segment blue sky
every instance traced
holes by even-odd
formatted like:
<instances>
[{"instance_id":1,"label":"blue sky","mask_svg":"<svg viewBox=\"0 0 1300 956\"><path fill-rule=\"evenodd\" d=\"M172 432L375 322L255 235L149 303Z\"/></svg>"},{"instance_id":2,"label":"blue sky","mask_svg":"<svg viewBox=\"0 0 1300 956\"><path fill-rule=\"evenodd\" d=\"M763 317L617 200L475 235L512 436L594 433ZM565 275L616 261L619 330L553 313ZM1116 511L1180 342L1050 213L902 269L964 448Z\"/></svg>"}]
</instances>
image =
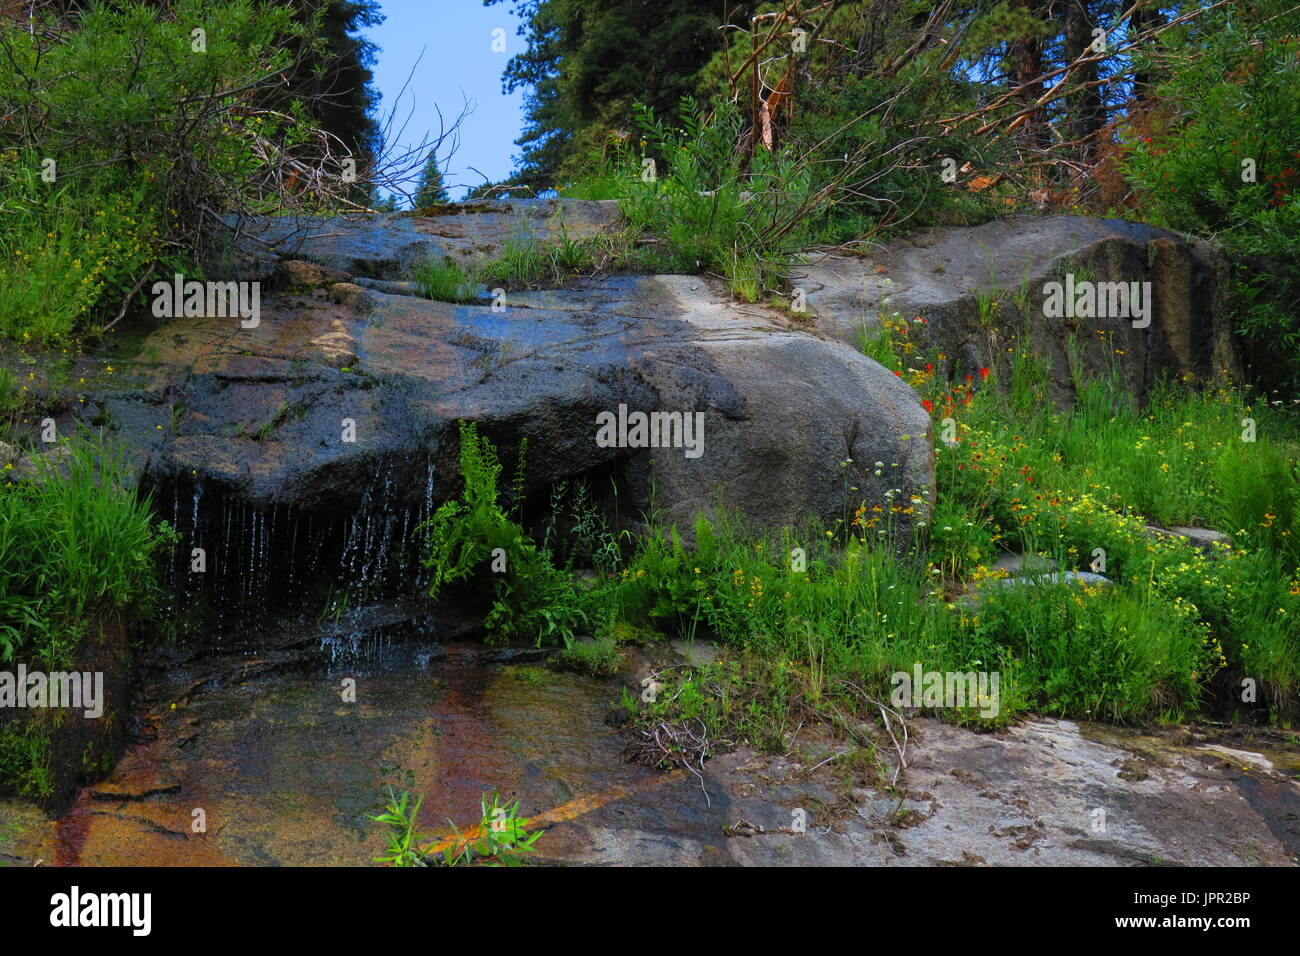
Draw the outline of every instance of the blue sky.
<instances>
[{"instance_id":1,"label":"blue sky","mask_svg":"<svg viewBox=\"0 0 1300 956\"><path fill-rule=\"evenodd\" d=\"M380 0L385 22L363 34L378 46L374 85L382 95L379 118L382 125L397 100L396 130L406 120L406 127L398 142L408 147L418 144L424 135L437 136L439 107L448 124L455 119L468 99L473 110L461 126L459 148L450 160L440 152L445 181L453 198L461 198L468 187L484 180L469 168L474 167L494 182L510 174L523 120L523 92L503 95L501 77L508 58L523 49L523 38L516 35L520 21L510 14L514 3L506 2L485 8L481 0ZM505 52L492 51L494 29L505 30ZM410 82L399 101L398 95L409 76Z\"/></svg>"}]
</instances>

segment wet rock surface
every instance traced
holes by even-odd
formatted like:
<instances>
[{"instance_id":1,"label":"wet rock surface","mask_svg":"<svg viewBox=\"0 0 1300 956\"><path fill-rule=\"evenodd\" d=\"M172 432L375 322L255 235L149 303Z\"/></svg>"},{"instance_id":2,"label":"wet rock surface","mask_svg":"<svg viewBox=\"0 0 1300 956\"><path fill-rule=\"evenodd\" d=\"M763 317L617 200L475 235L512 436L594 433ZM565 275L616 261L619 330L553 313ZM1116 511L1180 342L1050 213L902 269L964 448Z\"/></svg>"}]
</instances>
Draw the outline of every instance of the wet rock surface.
<instances>
[{"instance_id":1,"label":"wet rock surface","mask_svg":"<svg viewBox=\"0 0 1300 956\"><path fill-rule=\"evenodd\" d=\"M236 645L216 654L181 656L151 680L134 745L108 778L83 790L68 813L49 821L21 802L0 803L0 859L12 864L221 865L363 865L383 851L382 834L366 819L382 802L382 783L425 795L420 826L436 836L477 822L479 796L496 788L543 828L537 862L564 865L1088 865L1294 865L1300 855L1300 760L1294 740L1266 732L1244 741L1218 728L1181 728L1151 733L1038 718L996 733L978 733L925 718L910 720L905 766L890 789L897 762L886 761L881 776L868 783L846 744L805 731L784 758L739 750L708 761L702 780L684 770L660 772L629 763L608 714L635 665L617 680L598 681L545 668L543 652L439 641L433 626L408 617L413 634L395 641L374 630L342 655L319 629L288 629L261 642L257 653ZM297 648L300 667L265 667L258 660ZM343 679L356 680L356 703L342 700ZM193 832L194 810L202 810L207 832Z\"/></svg>"},{"instance_id":2,"label":"wet rock surface","mask_svg":"<svg viewBox=\"0 0 1300 956\"><path fill-rule=\"evenodd\" d=\"M530 488L591 473L613 476L627 495L625 514L648 512L653 504L667 521L688 528L695 514L722 500L762 526L781 527L813 514L829 521L844 514L847 487L879 501L890 487L926 499L934 486L929 418L908 386L854 349L788 329L765 307L737 305L709 280L683 276L620 277L511 297L504 313L486 305L453 305L339 283L341 305L306 296L283 296L265 311L256 329L225 318L175 320L156 330L117 362L114 378L97 384L84 417L109 421L154 486L205 483L258 508L281 505L333 513L354 511L382 473L389 505L414 506L444 500L458 484L456 422L475 421L508 458L526 439ZM620 412L668 413L679 417L656 448L630 431L622 448L597 445L597 415ZM687 443L686 418L704 429Z\"/></svg>"}]
</instances>

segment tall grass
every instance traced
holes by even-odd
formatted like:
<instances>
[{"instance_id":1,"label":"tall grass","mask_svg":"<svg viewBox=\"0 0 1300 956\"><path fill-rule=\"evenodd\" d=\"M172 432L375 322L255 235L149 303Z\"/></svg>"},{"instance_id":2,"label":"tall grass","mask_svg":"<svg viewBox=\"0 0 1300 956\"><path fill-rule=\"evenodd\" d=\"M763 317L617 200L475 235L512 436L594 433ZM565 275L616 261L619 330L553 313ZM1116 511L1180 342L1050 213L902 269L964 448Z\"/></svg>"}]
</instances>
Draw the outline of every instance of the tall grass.
<instances>
[{"instance_id":1,"label":"tall grass","mask_svg":"<svg viewBox=\"0 0 1300 956\"><path fill-rule=\"evenodd\" d=\"M559 607L582 608L581 619L609 650L629 635L659 634L716 640L725 650L720 663L674 672L661 702L628 705L655 719L699 718L717 735L776 747L800 722L862 712L867 694L886 700L896 672L998 672L1003 680L997 724L1028 711L1121 722L1183 719L1247 676L1260 684L1262 702L1277 720L1286 719L1300 686L1300 573L1294 553L1295 432L1281 410L1257 408L1239 391L1161 389L1146 409L1123 403L1100 406L1099 392L1082 394L1073 412L1057 413L1041 402L1029 418L1016 411L1041 371L1026 359L1001 391L990 374L955 386L914 378L936 414L960 416L959 441L940 447L932 538L900 557L888 532L891 520L914 505L895 493L859 502L849 518L760 533L734 517L698 518L690 548L673 528L659 528L603 556L598 583L580 594L565 586ZM1047 578L1010 587L988 586L994 560L1004 549L1037 552L1059 568L1105 571L1110 586ZM1130 500L1160 501L1163 520L1230 521L1234 546L1207 553L1187 541L1151 533ZM1240 446L1240 417L1253 412L1273 437ZM456 527L473 524L459 505L443 515L438 541L457 541ZM535 615L517 614L517 634L542 641L546 624ZM465 465L468 487L487 486L471 454ZM516 545L532 553L520 527L498 519ZM943 713L962 721L984 720L973 707ZM1207 452L1218 463L1214 469L1189 467ZM461 567L450 552L434 559L442 567ZM531 588L527 561L514 586ZM1155 484L1156 498L1143 499L1147 481ZM547 569L568 567L548 553ZM481 547L470 564L486 562Z\"/></svg>"},{"instance_id":2,"label":"tall grass","mask_svg":"<svg viewBox=\"0 0 1300 956\"><path fill-rule=\"evenodd\" d=\"M130 618L148 614L159 598L155 558L172 538L167 527L154 522L148 503L132 490L129 471L120 455L85 437L68 440L61 466L38 463L35 478L19 481L0 479L0 662L23 658L39 661L50 669L69 664L83 629L102 613L120 613Z\"/></svg>"},{"instance_id":3,"label":"tall grass","mask_svg":"<svg viewBox=\"0 0 1300 956\"><path fill-rule=\"evenodd\" d=\"M434 258L421 263L413 270L412 279L420 294L432 300L456 303L466 303L475 302L479 300L478 280L453 262Z\"/></svg>"}]
</instances>

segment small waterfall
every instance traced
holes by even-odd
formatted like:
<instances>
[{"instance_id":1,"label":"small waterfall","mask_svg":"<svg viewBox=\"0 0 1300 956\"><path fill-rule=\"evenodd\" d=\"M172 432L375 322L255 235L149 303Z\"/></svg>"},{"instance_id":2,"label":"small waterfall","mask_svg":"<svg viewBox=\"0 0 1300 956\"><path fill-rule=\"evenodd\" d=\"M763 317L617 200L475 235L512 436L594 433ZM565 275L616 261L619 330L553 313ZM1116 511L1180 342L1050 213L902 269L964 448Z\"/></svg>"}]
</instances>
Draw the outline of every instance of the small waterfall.
<instances>
[{"instance_id":1,"label":"small waterfall","mask_svg":"<svg viewBox=\"0 0 1300 956\"><path fill-rule=\"evenodd\" d=\"M427 536L415 532L434 511L436 469L431 457L421 463L381 461L350 512L305 509L286 504L253 504L233 491L185 475L155 491L155 500L166 502L159 510L179 535L174 558L165 575L168 614L179 623L183 634L214 633L258 625L281 615L315 620L330 601L349 611L369 602L422 593L428 578L422 559ZM341 622L329 653L360 653ZM191 571L192 550L203 549L206 567L202 573ZM424 470L422 490L417 476Z\"/></svg>"}]
</instances>

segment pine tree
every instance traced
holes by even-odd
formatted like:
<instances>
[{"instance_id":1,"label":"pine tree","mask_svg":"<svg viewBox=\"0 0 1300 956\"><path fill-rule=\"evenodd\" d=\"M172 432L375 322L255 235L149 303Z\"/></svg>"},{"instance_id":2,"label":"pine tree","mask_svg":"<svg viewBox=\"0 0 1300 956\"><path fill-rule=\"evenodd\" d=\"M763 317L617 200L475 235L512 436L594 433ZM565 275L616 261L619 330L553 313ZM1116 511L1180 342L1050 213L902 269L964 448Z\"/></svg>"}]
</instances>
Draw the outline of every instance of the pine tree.
<instances>
[{"instance_id":1,"label":"pine tree","mask_svg":"<svg viewBox=\"0 0 1300 956\"><path fill-rule=\"evenodd\" d=\"M416 192L414 198L414 208L419 209L448 203L450 198L445 187L443 175L438 165L436 154L431 151L419 178Z\"/></svg>"},{"instance_id":2,"label":"pine tree","mask_svg":"<svg viewBox=\"0 0 1300 956\"><path fill-rule=\"evenodd\" d=\"M722 45L720 23L725 9L732 23L744 23L759 0L738 0L725 4L712 0L511 0L515 14L521 19L525 48L510 59L502 79L505 91L525 90L526 127L520 139L519 173L509 181L542 188L594 143L598 151L602 131L628 123L632 103L639 101L662 113L675 112L683 95L696 93L700 71ZM483 0L489 7L507 0Z\"/></svg>"}]
</instances>

